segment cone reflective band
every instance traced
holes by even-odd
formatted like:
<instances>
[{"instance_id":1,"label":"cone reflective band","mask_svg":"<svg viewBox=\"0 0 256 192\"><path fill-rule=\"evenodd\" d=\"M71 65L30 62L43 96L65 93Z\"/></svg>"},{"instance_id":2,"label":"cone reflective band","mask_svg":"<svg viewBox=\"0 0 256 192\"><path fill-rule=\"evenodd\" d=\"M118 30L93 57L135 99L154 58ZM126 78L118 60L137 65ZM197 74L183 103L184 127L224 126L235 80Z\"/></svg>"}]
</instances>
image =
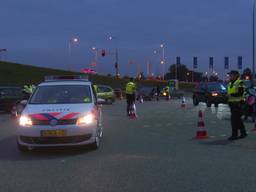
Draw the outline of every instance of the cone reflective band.
<instances>
[{"instance_id":1,"label":"cone reflective band","mask_svg":"<svg viewBox=\"0 0 256 192\"><path fill-rule=\"evenodd\" d=\"M229 57L225 57L224 62L224 69L229 69Z\"/></svg>"}]
</instances>

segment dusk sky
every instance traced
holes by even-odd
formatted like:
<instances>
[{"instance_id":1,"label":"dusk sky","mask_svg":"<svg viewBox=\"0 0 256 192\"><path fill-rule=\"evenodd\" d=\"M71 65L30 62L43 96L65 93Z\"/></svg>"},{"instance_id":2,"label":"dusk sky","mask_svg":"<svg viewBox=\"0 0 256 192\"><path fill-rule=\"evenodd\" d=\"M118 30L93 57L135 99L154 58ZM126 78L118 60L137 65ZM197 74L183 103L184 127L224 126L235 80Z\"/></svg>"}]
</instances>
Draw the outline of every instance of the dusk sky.
<instances>
[{"instance_id":1,"label":"dusk sky","mask_svg":"<svg viewBox=\"0 0 256 192\"><path fill-rule=\"evenodd\" d=\"M156 74L161 73L160 62L160 55L153 53L154 49L160 51L159 43L164 43L167 48L166 67L175 62L175 56L181 56L181 62L192 68L192 56L198 56L199 71L207 71L210 56L214 56L214 68L221 74L224 70L224 57L229 55L232 68L237 68L237 56L243 56L243 67L251 66L252 58L252 10L253 0L134 0L47 0L2 0L0 6L0 48L7 48L9 52L1 57L6 60L33 65L66 69L71 65L72 69L77 70L88 67L94 57L91 47L104 48L111 52L118 47L120 60L120 74L134 74L139 66L146 74L146 61L149 60L153 64L152 71ZM114 73L114 57L109 55L99 59L97 70L101 73ZM73 37L79 37L79 43L71 46L71 54L69 58L68 46L69 40ZM114 37L112 41L107 40L110 35ZM128 65L129 60L133 60L134 64Z\"/></svg>"}]
</instances>

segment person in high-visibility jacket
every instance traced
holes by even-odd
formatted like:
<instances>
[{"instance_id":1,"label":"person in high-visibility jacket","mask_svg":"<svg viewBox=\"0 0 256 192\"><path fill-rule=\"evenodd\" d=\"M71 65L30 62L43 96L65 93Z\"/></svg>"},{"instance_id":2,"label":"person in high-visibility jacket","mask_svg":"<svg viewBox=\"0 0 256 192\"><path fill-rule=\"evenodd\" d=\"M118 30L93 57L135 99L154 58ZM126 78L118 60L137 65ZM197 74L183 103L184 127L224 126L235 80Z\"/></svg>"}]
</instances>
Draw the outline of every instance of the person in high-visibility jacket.
<instances>
[{"instance_id":1,"label":"person in high-visibility jacket","mask_svg":"<svg viewBox=\"0 0 256 192\"><path fill-rule=\"evenodd\" d=\"M130 115L130 111L132 106L135 102L136 85L134 82L134 79L132 78L131 77L129 81L126 85L126 90L125 88L126 93L127 107L127 113L128 117Z\"/></svg>"},{"instance_id":2,"label":"person in high-visibility jacket","mask_svg":"<svg viewBox=\"0 0 256 192\"><path fill-rule=\"evenodd\" d=\"M238 71L231 71L229 74L230 81L228 85L228 91L227 89L228 97L228 103L230 107L231 113L231 121L232 133L231 137L227 138L230 140L235 140L241 138L245 138L247 135L245 128L245 127L241 118L242 114L242 106L245 100L245 88L244 83L239 77L240 75ZM240 136L238 136L238 132L240 129Z\"/></svg>"},{"instance_id":3,"label":"person in high-visibility jacket","mask_svg":"<svg viewBox=\"0 0 256 192\"><path fill-rule=\"evenodd\" d=\"M166 98L166 100L169 100L170 98L170 87L168 86L167 85L164 89L164 93L163 93Z\"/></svg>"},{"instance_id":4,"label":"person in high-visibility jacket","mask_svg":"<svg viewBox=\"0 0 256 192\"><path fill-rule=\"evenodd\" d=\"M32 84L26 84L25 86L24 84L23 90L25 93L31 95L36 88L36 86Z\"/></svg>"},{"instance_id":5,"label":"person in high-visibility jacket","mask_svg":"<svg viewBox=\"0 0 256 192\"><path fill-rule=\"evenodd\" d=\"M98 87L95 83L93 86L95 93L99 92L98 91Z\"/></svg>"}]
</instances>

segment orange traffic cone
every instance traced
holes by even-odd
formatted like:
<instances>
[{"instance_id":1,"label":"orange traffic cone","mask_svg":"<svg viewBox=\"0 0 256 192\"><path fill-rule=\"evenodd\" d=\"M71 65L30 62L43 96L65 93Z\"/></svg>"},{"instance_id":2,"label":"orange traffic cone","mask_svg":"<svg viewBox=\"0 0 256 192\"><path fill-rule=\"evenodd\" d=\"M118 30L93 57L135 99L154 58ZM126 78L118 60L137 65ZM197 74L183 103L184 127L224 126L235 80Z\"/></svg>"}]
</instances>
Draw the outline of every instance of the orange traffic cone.
<instances>
[{"instance_id":1,"label":"orange traffic cone","mask_svg":"<svg viewBox=\"0 0 256 192\"><path fill-rule=\"evenodd\" d=\"M136 107L135 104L133 104L130 115L130 119L136 119L137 117L136 111Z\"/></svg>"},{"instance_id":2,"label":"orange traffic cone","mask_svg":"<svg viewBox=\"0 0 256 192\"><path fill-rule=\"evenodd\" d=\"M256 122L255 120L254 126L255 127L250 130L254 132L255 130L256 132Z\"/></svg>"},{"instance_id":3,"label":"orange traffic cone","mask_svg":"<svg viewBox=\"0 0 256 192\"><path fill-rule=\"evenodd\" d=\"M198 122L198 126L197 126L198 128L195 139L206 139L208 138L208 134L206 128L205 129L205 124L203 118L203 114L201 110L200 110L198 114L198 118L199 118Z\"/></svg>"},{"instance_id":4,"label":"orange traffic cone","mask_svg":"<svg viewBox=\"0 0 256 192\"><path fill-rule=\"evenodd\" d=\"M186 108L186 101L184 96L183 95L181 102L181 108L184 108L182 109Z\"/></svg>"}]
</instances>

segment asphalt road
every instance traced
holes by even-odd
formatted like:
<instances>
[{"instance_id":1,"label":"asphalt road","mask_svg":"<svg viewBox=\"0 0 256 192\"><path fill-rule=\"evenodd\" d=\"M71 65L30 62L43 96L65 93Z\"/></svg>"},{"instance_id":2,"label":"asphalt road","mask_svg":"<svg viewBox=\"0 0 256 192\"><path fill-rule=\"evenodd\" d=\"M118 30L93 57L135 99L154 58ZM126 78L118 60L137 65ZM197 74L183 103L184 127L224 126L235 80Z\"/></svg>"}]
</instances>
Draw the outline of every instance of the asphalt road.
<instances>
[{"instance_id":1,"label":"asphalt road","mask_svg":"<svg viewBox=\"0 0 256 192\"><path fill-rule=\"evenodd\" d=\"M103 107L104 123L104 138L100 149L96 151L66 148L62 149L43 149L24 154L17 150L15 140L15 122L4 114L0 115L0 191L37 192L53 191L64 192L88 191L95 192L167 192L171 191L176 192L256 192L256 135L249 131L249 138L232 142L226 141L230 133L229 112L227 106L221 104L218 108L212 107L207 109L204 104L194 107L189 99L185 110L180 108L180 100L171 100L173 101L148 102L137 104L138 120L130 120L125 115L125 103L119 101L113 105ZM193 140L197 129L197 113L199 109L204 111L206 127L210 138L206 140ZM252 123L246 122L247 131L253 127Z\"/></svg>"}]
</instances>

